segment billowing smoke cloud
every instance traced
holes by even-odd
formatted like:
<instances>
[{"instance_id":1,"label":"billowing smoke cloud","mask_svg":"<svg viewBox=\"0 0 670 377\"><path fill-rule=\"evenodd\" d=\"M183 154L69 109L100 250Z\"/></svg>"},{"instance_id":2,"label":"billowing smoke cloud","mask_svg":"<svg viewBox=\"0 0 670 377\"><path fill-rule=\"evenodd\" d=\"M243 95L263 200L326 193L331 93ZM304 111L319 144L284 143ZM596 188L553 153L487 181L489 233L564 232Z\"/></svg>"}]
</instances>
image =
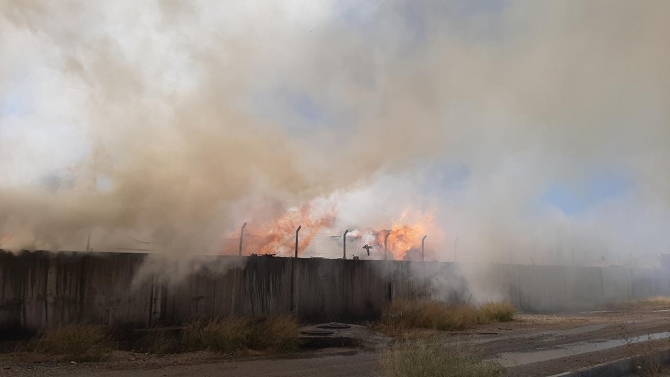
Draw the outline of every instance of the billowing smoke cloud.
<instances>
[{"instance_id":1,"label":"billowing smoke cloud","mask_svg":"<svg viewBox=\"0 0 670 377\"><path fill-rule=\"evenodd\" d=\"M434 246L443 260L457 252L468 257L527 263L562 263L573 258L611 262L634 254L663 252L670 244L663 235L669 224L670 173L663 167L669 155L670 26L664 19L670 8L667 2L479 2L347 2L183 2L177 1L96 3L72 1L65 6L44 1L3 1L0 23L0 172L6 181L0 199L0 233L14 235L13 247L65 247L76 240L80 246L91 226L102 243L114 244L116 231L129 231L163 249L198 252L218 250L224 233L250 218L271 217L291 205L342 192L338 225L380 222L393 210L412 204L435 212L446 243ZM572 213L546 198L558 186L584 202ZM48 191L33 184L61 165L71 167L72 180L57 178ZM615 195L589 188L613 177L622 188ZM388 197L374 209L368 205Z\"/></svg>"}]
</instances>

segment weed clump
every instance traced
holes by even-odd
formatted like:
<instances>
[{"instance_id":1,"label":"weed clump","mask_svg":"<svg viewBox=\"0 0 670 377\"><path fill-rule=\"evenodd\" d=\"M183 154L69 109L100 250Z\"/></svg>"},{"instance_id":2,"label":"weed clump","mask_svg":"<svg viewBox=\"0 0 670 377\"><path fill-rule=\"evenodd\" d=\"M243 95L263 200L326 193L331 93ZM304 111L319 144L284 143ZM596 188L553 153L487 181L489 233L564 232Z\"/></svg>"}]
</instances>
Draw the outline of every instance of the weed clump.
<instances>
[{"instance_id":1,"label":"weed clump","mask_svg":"<svg viewBox=\"0 0 670 377\"><path fill-rule=\"evenodd\" d=\"M104 326L97 325L81 324L71 324L47 330L38 335L30 346L35 353L40 354L52 355L56 360L82 362L93 362L106 360L111 356L112 346Z\"/></svg>"},{"instance_id":2,"label":"weed clump","mask_svg":"<svg viewBox=\"0 0 670 377\"><path fill-rule=\"evenodd\" d=\"M286 315L282 316L249 318L243 317L234 317L215 320L194 322L188 325L182 333L182 343L188 350L208 350L225 353L231 353L245 349L257 350L290 351L298 347L298 323L294 317Z\"/></svg>"},{"instance_id":3,"label":"weed clump","mask_svg":"<svg viewBox=\"0 0 670 377\"><path fill-rule=\"evenodd\" d=\"M612 303L608 304L604 306L605 309L614 310L633 310L638 309L642 310L647 309L655 309L666 308L670 307L670 298L663 296L658 296L654 297L650 297L620 302Z\"/></svg>"},{"instance_id":4,"label":"weed clump","mask_svg":"<svg viewBox=\"0 0 670 377\"><path fill-rule=\"evenodd\" d=\"M420 301L396 300L389 304L382 313L382 324L392 329L396 329L400 330L410 328L429 328L439 330L458 330L466 328L472 325L476 322L476 312L473 307L465 305L459 305L451 306L440 302L430 301Z\"/></svg>"},{"instance_id":5,"label":"weed clump","mask_svg":"<svg viewBox=\"0 0 670 377\"><path fill-rule=\"evenodd\" d=\"M158 355L162 355L180 353L184 348L179 341L178 337L173 334L162 332L154 332L146 335L137 341L134 348L138 351Z\"/></svg>"},{"instance_id":6,"label":"weed clump","mask_svg":"<svg viewBox=\"0 0 670 377\"><path fill-rule=\"evenodd\" d=\"M500 302L488 302L483 304L477 308L477 322L481 324L500 322L508 322L513 320L515 315L516 309L512 304L506 301L502 301Z\"/></svg>"},{"instance_id":7,"label":"weed clump","mask_svg":"<svg viewBox=\"0 0 670 377\"><path fill-rule=\"evenodd\" d=\"M509 321L513 320L515 309L512 304L505 302L494 302L484 304L478 307L464 304L452 305L443 302L420 300L396 300L387 306L382 313L381 325L391 332L401 332L405 329L416 328L423 328L444 331L454 331L466 329L478 324Z\"/></svg>"},{"instance_id":8,"label":"weed clump","mask_svg":"<svg viewBox=\"0 0 670 377\"><path fill-rule=\"evenodd\" d=\"M439 377L446 376L469 377L497 377L502 375L504 370L498 363L483 361L479 358L447 349L437 344L425 342L411 342L401 344L384 353L381 358L381 369L383 377Z\"/></svg>"},{"instance_id":9,"label":"weed clump","mask_svg":"<svg viewBox=\"0 0 670 377\"><path fill-rule=\"evenodd\" d=\"M109 329L103 326L84 324L71 324L43 331L31 340L16 347L14 353L15 357L25 361L90 362L106 361L111 357L112 351L120 347L129 350L160 355L189 351L204 350L226 353L232 353L243 350L250 350L283 352L297 350L299 325L296 319L289 315L261 317L233 317L214 320L204 320L190 323L180 332L173 329L155 329L151 331L143 331L141 335L135 331L135 325L129 324Z\"/></svg>"}]
</instances>

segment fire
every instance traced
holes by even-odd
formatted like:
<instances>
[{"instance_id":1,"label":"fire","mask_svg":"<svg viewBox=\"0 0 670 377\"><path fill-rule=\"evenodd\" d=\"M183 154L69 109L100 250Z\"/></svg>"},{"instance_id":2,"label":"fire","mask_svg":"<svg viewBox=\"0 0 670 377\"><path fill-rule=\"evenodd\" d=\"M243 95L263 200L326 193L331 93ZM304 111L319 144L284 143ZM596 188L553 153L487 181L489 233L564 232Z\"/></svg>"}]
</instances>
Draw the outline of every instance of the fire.
<instances>
[{"instance_id":1,"label":"fire","mask_svg":"<svg viewBox=\"0 0 670 377\"><path fill-rule=\"evenodd\" d=\"M323 231L328 234L342 234L344 229L333 229L337 218L337 214L334 205L322 210L317 210L310 204L306 204L290 210L270 222L258 224L251 222L247 225L244 236L243 249L243 255L255 254L264 255L293 256L295 251L295 234L297 227L302 226L299 234L298 255L303 254L319 232ZM377 253L371 256L377 258L383 256L386 236L389 232L387 243L388 251L387 258L397 260L418 259L418 255L411 255L420 251L422 238L429 233L435 239L439 238L439 233L434 225L434 219L432 214L427 215L419 211L414 211L408 207L396 221L391 221L391 228L363 229L350 229L348 240L359 242L363 239L369 237L370 241L366 241ZM237 254L239 245L239 231L228 235L228 241L224 247L223 254ZM332 245L325 245L332 248L343 247L336 241L332 241Z\"/></svg>"},{"instance_id":2,"label":"fire","mask_svg":"<svg viewBox=\"0 0 670 377\"><path fill-rule=\"evenodd\" d=\"M421 246L421 240L427 233L432 226L433 220L433 215L424 216L421 220L411 225L405 224L403 220L407 217L407 209L402 215L398 221L394 221L389 231L377 231L377 242L379 246L384 247L385 243L390 254L389 257L396 260L403 260L409 258L408 253L413 250L419 250ZM388 240L386 238L388 232Z\"/></svg>"},{"instance_id":3,"label":"fire","mask_svg":"<svg viewBox=\"0 0 670 377\"><path fill-rule=\"evenodd\" d=\"M315 235L323 228L328 228L334 225L336 214L332 207L317 215L310 204L306 204L288 211L271 222L263 224L249 224L244 235L244 246L245 254L266 254L282 256L293 256L295 251L295 233L298 227L302 226L299 234L298 253L302 254L312 241ZM224 250L224 254L234 254L233 244L227 244ZM231 235L231 239L240 235Z\"/></svg>"}]
</instances>

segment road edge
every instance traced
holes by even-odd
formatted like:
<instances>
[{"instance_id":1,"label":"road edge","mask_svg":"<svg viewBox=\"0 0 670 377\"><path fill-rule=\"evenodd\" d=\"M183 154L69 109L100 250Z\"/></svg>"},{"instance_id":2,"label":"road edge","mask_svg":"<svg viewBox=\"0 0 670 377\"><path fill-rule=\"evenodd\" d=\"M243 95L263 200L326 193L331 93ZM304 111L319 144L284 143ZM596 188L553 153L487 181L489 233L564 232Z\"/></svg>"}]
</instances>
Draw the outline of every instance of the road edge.
<instances>
[{"instance_id":1,"label":"road edge","mask_svg":"<svg viewBox=\"0 0 670 377\"><path fill-rule=\"evenodd\" d=\"M607 363L605 363L575 371L561 373L549 376L547 377L622 377L635 372L636 365L639 365L642 359L650 356L654 357L658 357L662 364L666 364L670 363L670 348L664 350L655 352L650 355L638 355L622 359Z\"/></svg>"}]
</instances>

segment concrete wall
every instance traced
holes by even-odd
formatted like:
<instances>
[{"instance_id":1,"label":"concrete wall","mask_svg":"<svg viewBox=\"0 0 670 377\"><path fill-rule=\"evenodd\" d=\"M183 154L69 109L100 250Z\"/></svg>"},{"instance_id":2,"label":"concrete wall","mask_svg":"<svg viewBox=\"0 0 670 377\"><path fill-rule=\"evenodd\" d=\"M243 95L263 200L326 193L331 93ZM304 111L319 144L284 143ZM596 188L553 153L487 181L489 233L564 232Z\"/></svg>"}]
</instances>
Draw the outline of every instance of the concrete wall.
<instances>
[{"instance_id":1,"label":"concrete wall","mask_svg":"<svg viewBox=\"0 0 670 377\"><path fill-rule=\"evenodd\" d=\"M670 278L667 270L556 266L498 265L459 265L448 263L275 258L271 257L202 257L186 262L170 262L144 254L102 253L66 253L26 252L16 255L0 251L0 327L18 327L35 329L82 321L111 325L130 322L145 326L167 323L183 323L197 318L250 314L271 314L296 312L301 318L315 320L358 320L375 318L389 300L401 298L432 298L445 300L508 299L524 311L555 311L588 309L607 302L670 294Z\"/></svg>"},{"instance_id":2,"label":"concrete wall","mask_svg":"<svg viewBox=\"0 0 670 377\"><path fill-rule=\"evenodd\" d=\"M17 256L10 253L0 252L0 326L12 326L17 325L27 328L43 328L73 322L115 323L129 321L146 322L150 313L152 285L149 281L130 290L129 285L147 255L136 254L49 254L41 252L23 253Z\"/></svg>"}]
</instances>

